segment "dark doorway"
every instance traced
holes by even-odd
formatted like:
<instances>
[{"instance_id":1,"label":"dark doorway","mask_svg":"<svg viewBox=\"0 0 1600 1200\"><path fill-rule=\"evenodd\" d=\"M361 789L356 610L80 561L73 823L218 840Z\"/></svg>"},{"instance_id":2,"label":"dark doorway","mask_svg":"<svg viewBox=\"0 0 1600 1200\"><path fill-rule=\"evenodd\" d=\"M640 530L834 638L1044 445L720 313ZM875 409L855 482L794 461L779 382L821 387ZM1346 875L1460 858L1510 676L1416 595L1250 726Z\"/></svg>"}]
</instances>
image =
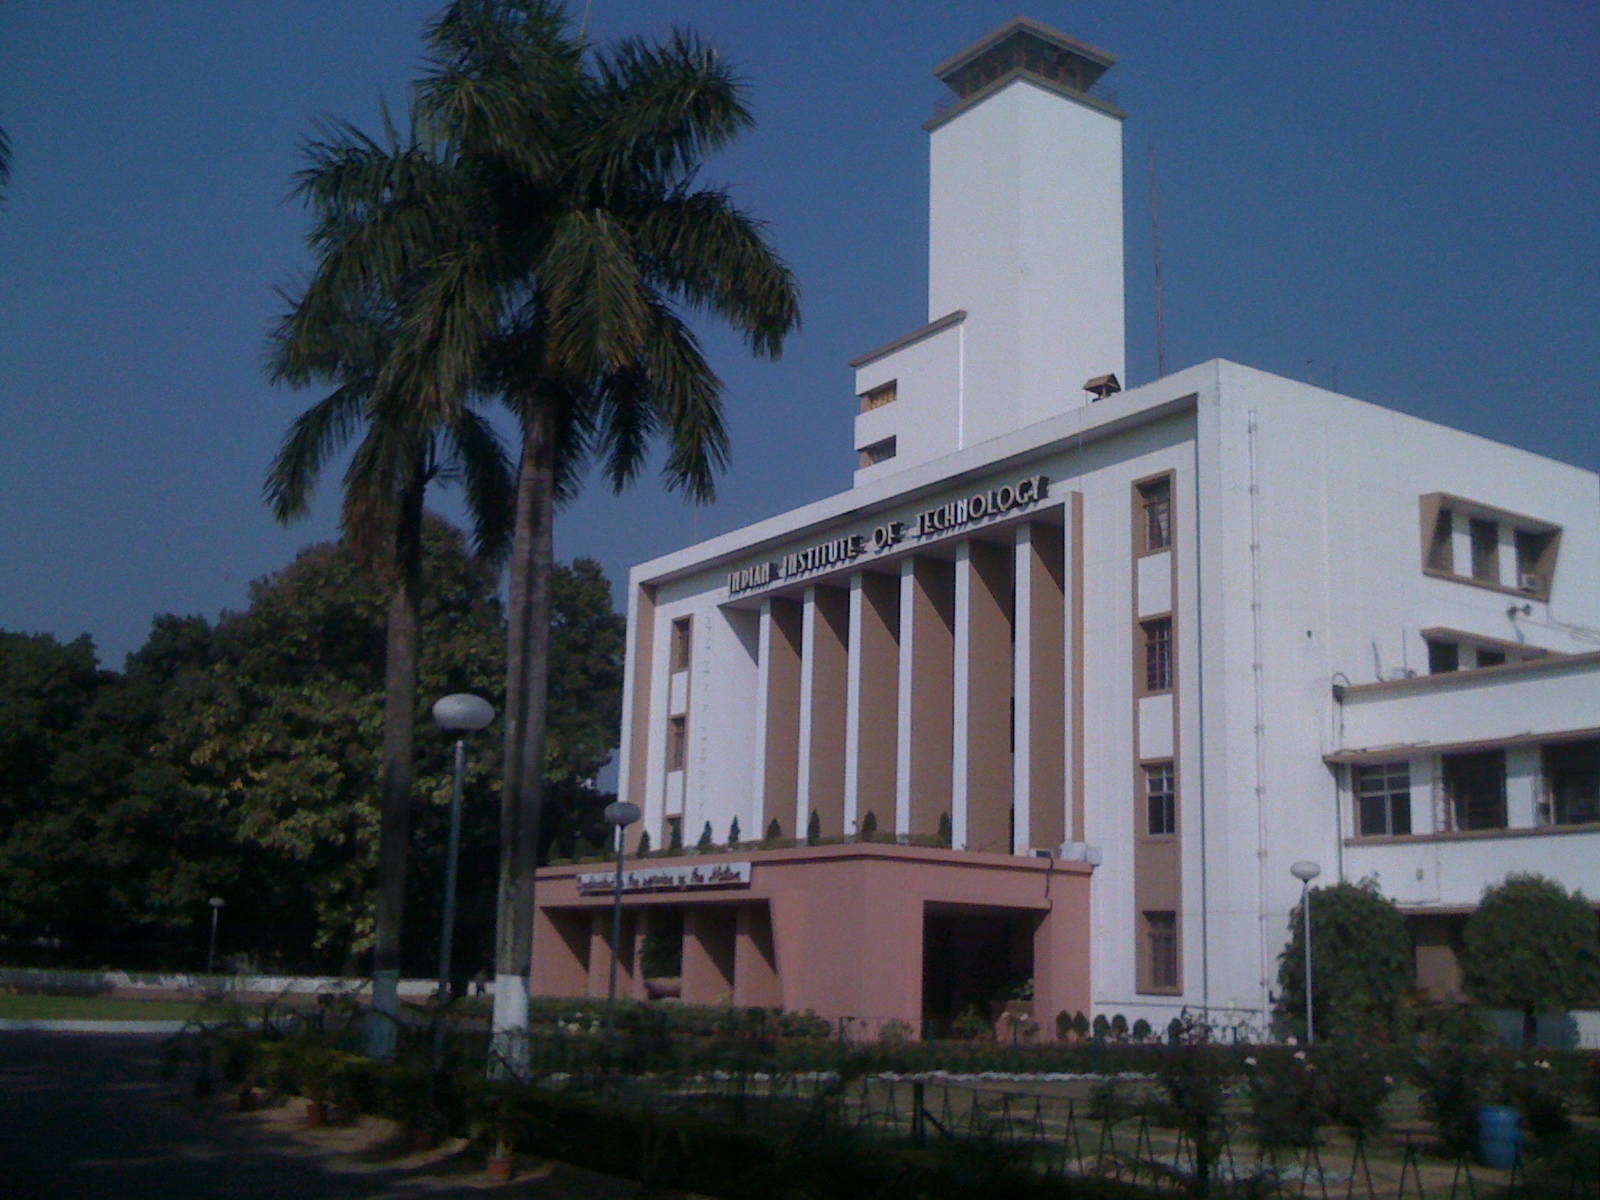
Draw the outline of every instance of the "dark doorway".
<instances>
[{"instance_id":1,"label":"dark doorway","mask_svg":"<svg viewBox=\"0 0 1600 1200\"><path fill-rule=\"evenodd\" d=\"M991 1028L1010 1001L1031 982L1033 974L1033 937L1039 918L1037 914L1012 910L928 904L924 916L923 1019L925 1037L948 1037L957 1032L973 1033L980 1021Z\"/></svg>"}]
</instances>

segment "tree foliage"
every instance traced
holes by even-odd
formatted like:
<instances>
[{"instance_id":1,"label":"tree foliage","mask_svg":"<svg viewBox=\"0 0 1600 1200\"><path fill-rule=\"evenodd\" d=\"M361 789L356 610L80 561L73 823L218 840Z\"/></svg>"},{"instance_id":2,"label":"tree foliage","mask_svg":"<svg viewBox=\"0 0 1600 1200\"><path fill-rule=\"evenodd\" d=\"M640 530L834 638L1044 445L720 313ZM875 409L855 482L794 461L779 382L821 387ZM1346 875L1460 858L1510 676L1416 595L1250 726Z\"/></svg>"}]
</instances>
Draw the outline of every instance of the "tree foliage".
<instances>
[{"instance_id":1,"label":"tree foliage","mask_svg":"<svg viewBox=\"0 0 1600 1200\"><path fill-rule=\"evenodd\" d=\"M200 617L157 617L148 640L119 674L99 669L87 637L64 646L48 637L0 632L0 934L9 957L41 957L37 938L63 942L44 958L76 964L192 968L203 962L207 896L222 895L222 955L249 954L258 965L300 970L351 970L371 935L383 694L384 592L343 545L310 547L285 569L252 585L249 607L212 624ZM416 795L404 968L427 975L436 950L450 775L448 739L433 727L426 708L442 693L471 690L501 707L504 626L494 572L469 555L459 532L430 519L425 540ZM598 564L580 560L556 572L556 653L565 667L552 683L551 837L569 842L598 825L605 800L591 782L617 739L623 627ZM492 930L499 740L494 727L469 745L457 962L468 976L487 964Z\"/></svg>"},{"instance_id":2,"label":"tree foliage","mask_svg":"<svg viewBox=\"0 0 1600 1200\"><path fill-rule=\"evenodd\" d=\"M1381 893L1374 878L1310 889L1314 1018L1318 1036L1392 1037L1398 1032L1404 998L1414 979L1413 951L1409 934L1397 908ZM1290 915L1290 939L1279 959L1279 988L1284 1022L1303 1036L1305 1011L1303 913L1298 904Z\"/></svg>"},{"instance_id":3,"label":"tree foliage","mask_svg":"<svg viewBox=\"0 0 1600 1200\"><path fill-rule=\"evenodd\" d=\"M1580 891L1569 891L1558 883L1538 874L1513 873L1486 890L1464 929L1463 982L1468 994L1481 1003L1521 1011L1530 1036L1535 1013L1540 1011L1568 1009L1600 999L1600 927L1593 907Z\"/></svg>"}]
</instances>

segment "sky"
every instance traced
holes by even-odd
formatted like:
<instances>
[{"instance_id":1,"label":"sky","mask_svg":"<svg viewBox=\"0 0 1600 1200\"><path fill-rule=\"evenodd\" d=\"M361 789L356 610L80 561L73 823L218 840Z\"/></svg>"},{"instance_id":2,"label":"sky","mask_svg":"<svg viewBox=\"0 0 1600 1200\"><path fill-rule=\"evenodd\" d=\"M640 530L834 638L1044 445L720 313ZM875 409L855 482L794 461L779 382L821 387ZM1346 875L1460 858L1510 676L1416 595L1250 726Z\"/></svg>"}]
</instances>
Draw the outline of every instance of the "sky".
<instances>
[{"instance_id":1,"label":"sky","mask_svg":"<svg viewBox=\"0 0 1600 1200\"><path fill-rule=\"evenodd\" d=\"M650 477L619 498L597 481L557 520L557 554L599 558L620 592L631 564L850 487L855 399L847 360L926 321L927 136L921 127L947 95L931 68L1021 12L1120 57L1103 82L1129 116L1124 124L1128 385L1156 377L1149 152L1156 154L1168 370L1222 356L1588 467L1600 468L1600 12L1590 0L1327 0L1185 3L1174 0L947 0L943 4L820 0L590 0L587 31L598 44L692 26L744 74L756 126L705 171L761 219L801 283L804 326L778 363L751 361L735 338L706 327L707 350L725 382L734 456L716 505L696 512ZM14 179L0 219L0 629L93 637L105 666L119 669L159 612L217 614L246 605L249 584L336 531L338 470L330 471L310 517L284 529L261 504L262 476L291 419L321 394L272 387L262 371L266 332L308 260L305 214L289 194L301 140L328 114L377 130L380 97L403 109L434 0L161 0L0 4L0 123L13 139ZM439 512L460 512L449 493L436 494Z\"/></svg>"}]
</instances>

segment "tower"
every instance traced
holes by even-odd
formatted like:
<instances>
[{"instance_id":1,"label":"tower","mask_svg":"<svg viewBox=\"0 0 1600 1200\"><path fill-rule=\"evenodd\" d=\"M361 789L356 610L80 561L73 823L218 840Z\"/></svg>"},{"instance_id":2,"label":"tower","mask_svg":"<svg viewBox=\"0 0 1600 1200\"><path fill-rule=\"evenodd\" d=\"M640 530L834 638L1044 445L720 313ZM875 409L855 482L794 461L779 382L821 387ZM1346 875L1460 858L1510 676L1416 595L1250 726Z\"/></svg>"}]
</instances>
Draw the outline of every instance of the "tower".
<instances>
[{"instance_id":1,"label":"tower","mask_svg":"<svg viewBox=\"0 0 1600 1200\"><path fill-rule=\"evenodd\" d=\"M1121 110L1091 90L1116 60L1111 54L1020 17L939 66L934 73L956 94L954 102L925 126L930 135L929 325L854 361L862 404L857 420L858 484L1009 432L1090 400L1083 387L1091 377L1124 374Z\"/></svg>"}]
</instances>

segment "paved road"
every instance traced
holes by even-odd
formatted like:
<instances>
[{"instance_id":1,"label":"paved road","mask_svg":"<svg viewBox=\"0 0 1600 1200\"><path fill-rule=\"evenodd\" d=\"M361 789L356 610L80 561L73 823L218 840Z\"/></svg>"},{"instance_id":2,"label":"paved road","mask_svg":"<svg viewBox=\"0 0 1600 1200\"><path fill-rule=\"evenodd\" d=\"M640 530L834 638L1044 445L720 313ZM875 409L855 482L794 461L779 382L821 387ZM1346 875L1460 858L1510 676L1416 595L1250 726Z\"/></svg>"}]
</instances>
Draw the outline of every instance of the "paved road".
<instances>
[{"instance_id":1,"label":"paved road","mask_svg":"<svg viewBox=\"0 0 1600 1200\"><path fill-rule=\"evenodd\" d=\"M246 1122L232 1121L175 1098L159 1077L160 1037L9 1032L0 1034L0 1200L111 1198L118 1200L252 1200L281 1197L305 1200L478 1197L482 1200L508 1200L512 1197L619 1197L632 1193L631 1185L562 1167L555 1177L486 1190L466 1165L430 1174L351 1166L312 1154L289 1137Z\"/></svg>"}]
</instances>

